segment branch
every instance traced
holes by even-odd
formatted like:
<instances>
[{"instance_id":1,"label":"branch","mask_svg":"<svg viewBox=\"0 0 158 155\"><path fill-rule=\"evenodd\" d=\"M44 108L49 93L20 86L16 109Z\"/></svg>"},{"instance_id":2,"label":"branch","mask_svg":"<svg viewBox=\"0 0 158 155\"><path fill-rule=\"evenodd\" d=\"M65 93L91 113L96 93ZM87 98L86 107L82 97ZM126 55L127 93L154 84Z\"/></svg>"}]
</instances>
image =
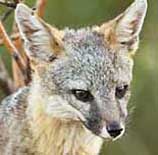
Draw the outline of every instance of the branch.
<instances>
[{"instance_id":1,"label":"branch","mask_svg":"<svg viewBox=\"0 0 158 155\"><path fill-rule=\"evenodd\" d=\"M7 95L11 94L14 90L14 86L13 88L14 85L13 82L8 73L6 68L5 67L4 63L0 57L0 87L6 95Z\"/></svg>"},{"instance_id":2,"label":"branch","mask_svg":"<svg viewBox=\"0 0 158 155\"><path fill-rule=\"evenodd\" d=\"M17 31L17 33L13 33L10 37L10 38L12 41L16 41L20 39L20 35ZM0 39L0 45L1 47L4 43L3 39L4 40L5 39L1 38Z\"/></svg>"},{"instance_id":3,"label":"branch","mask_svg":"<svg viewBox=\"0 0 158 155\"><path fill-rule=\"evenodd\" d=\"M17 65L21 71L25 78L26 84L27 82L26 67L27 66L23 60L23 59L20 55L16 48L8 36L1 21L0 22L0 33L3 39L4 43L4 44L7 48L13 58L17 64Z\"/></svg>"},{"instance_id":4,"label":"branch","mask_svg":"<svg viewBox=\"0 0 158 155\"><path fill-rule=\"evenodd\" d=\"M12 13L13 9L11 8L9 9L2 15L0 20L4 22L11 13Z\"/></svg>"},{"instance_id":5,"label":"branch","mask_svg":"<svg viewBox=\"0 0 158 155\"><path fill-rule=\"evenodd\" d=\"M15 3L11 2L9 2L5 0L0 0L0 5L4 5L3 6L15 9L17 4L18 3L13 2Z\"/></svg>"},{"instance_id":6,"label":"branch","mask_svg":"<svg viewBox=\"0 0 158 155\"><path fill-rule=\"evenodd\" d=\"M24 51L23 51L21 38L19 34L18 27L17 29L15 22L13 28L13 32L9 38L1 21L0 22L0 46L4 44L7 48L11 55L13 59L12 67L14 80L15 85L17 88L28 84L31 80L30 73L31 71L29 62L27 56L26 56ZM38 16L42 18L44 15L45 8L46 6L47 0L37 0L36 5L36 11ZM13 0L13 2L12 3L7 1L8 0L0 0L0 4L4 5L7 7L11 7L14 2L14 6L12 10L14 10L15 9L17 4L24 1L25 0ZM10 12L11 11L7 11L2 17L3 21L4 20L9 16Z\"/></svg>"},{"instance_id":7,"label":"branch","mask_svg":"<svg viewBox=\"0 0 158 155\"><path fill-rule=\"evenodd\" d=\"M36 11L39 17L43 18L46 6L47 0L37 0L36 5L37 10ZM11 40L15 41L20 39L20 34L17 32L18 33L14 33L10 36ZM7 12L1 17L3 22L4 19L2 18L7 18L9 13L10 13L9 9L8 12ZM4 43L4 42L3 38L0 38L0 45L1 47ZM13 0L17 3L19 3L23 0L19 1L21 0ZM12 8L11 10L13 10Z\"/></svg>"},{"instance_id":8,"label":"branch","mask_svg":"<svg viewBox=\"0 0 158 155\"><path fill-rule=\"evenodd\" d=\"M12 37L12 42L18 51L24 61L26 66L25 70L27 77L27 81L23 79L25 79L23 74L21 74L20 68L19 68L14 60L12 62L12 70L14 82L16 87L19 88L23 86L28 84L31 80L31 70L29 61L27 56L25 52L24 53L23 44L21 38L19 35L19 31L17 26L15 22L14 21L13 28L13 34L12 32L13 39Z\"/></svg>"},{"instance_id":9,"label":"branch","mask_svg":"<svg viewBox=\"0 0 158 155\"><path fill-rule=\"evenodd\" d=\"M44 15L45 10L46 6L47 0L37 0L36 5L37 11L37 15L42 18Z\"/></svg>"},{"instance_id":10,"label":"branch","mask_svg":"<svg viewBox=\"0 0 158 155\"><path fill-rule=\"evenodd\" d=\"M38 16L42 18L44 15L45 10L46 6L47 0L37 0L36 4L37 12ZM20 36L21 35L17 32L18 33L14 33L10 36L11 40L15 41L18 40L19 40ZM2 21L10 15L10 11L14 10L12 9L8 10L1 18L2 18ZM2 38L0 38L0 45L1 47L4 43L4 39ZM16 5L22 1L23 0L14 0L15 4ZM0 4L4 3L3 4L7 2L3 1L3 3L1 0L0 3Z\"/></svg>"}]
</instances>

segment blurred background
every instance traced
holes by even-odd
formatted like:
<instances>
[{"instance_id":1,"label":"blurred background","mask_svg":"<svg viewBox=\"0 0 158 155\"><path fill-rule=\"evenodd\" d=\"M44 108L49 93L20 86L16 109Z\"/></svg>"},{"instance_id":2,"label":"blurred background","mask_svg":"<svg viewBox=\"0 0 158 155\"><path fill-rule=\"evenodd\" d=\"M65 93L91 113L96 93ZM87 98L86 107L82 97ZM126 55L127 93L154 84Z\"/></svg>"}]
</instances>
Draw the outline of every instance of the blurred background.
<instances>
[{"instance_id":1,"label":"blurred background","mask_svg":"<svg viewBox=\"0 0 158 155\"><path fill-rule=\"evenodd\" d=\"M148 0L149 6L147 16L143 30L141 36L140 47L135 58L134 78L133 82L132 95L129 106L129 109L135 107L134 112L130 115L129 122L127 128L126 135L120 140L115 142L109 143L104 145L101 155L158 155L158 89L158 0ZM123 11L131 4L132 0L77 0L48 0L44 19L51 24L61 28L68 27L74 28L78 28L84 26L89 26L99 24L113 18ZM10 57L5 47L0 47L0 56L5 62L10 75L12 75L11 70L11 64ZM11 15L5 22L5 26L9 34L11 27L12 23L13 15ZM33 0L26 0L26 2L29 6L33 6L36 2ZM0 90L0 100L5 97L4 91ZM4 11L5 7L0 7L0 16Z\"/></svg>"}]
</instances>

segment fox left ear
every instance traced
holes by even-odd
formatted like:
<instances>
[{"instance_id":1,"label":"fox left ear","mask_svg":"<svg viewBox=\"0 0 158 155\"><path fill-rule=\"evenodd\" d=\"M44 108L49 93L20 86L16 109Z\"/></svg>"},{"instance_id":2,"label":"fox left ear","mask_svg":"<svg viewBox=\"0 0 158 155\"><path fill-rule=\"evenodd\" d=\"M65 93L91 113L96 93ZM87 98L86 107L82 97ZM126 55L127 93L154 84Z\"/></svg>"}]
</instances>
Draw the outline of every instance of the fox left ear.
<instances>
[{"instance_id":1,"label":"fox left ear","mask_svg":"<svg viewBox=\"0 0 158 155\"><path fill-rule=\"evenodd\" d=\"M104 33L106 41L110 44L110 46L115 47L115 45L119 45L127 48L128 51L136 51L138 47L139 39L139 35L141 31L143 25L147 10L147 0L135 0L131 6L123 13L121 14L113 20L112 20L109 22L104 24L100 27L100 31L103 33Z\"/></svg>"},{"instance_id":2,"label":"fox left ear","mask_svg":"<svg viewBox=\"0 0 158 155\"><path fill-rule=\"evenodd\" d=\"M36 13L25 5L23 4L18 4L15 13L15 17L17 25L19 29L21 35L24 41L24 47L27 55L31 61L32 62L36 62L36 65L38 62L38 64L42 62L49 62L56 58L61 52L63 48L62 36L62 32L60 31L56 28L49 25L36 15Z\"/></svg>"}]
</instances>

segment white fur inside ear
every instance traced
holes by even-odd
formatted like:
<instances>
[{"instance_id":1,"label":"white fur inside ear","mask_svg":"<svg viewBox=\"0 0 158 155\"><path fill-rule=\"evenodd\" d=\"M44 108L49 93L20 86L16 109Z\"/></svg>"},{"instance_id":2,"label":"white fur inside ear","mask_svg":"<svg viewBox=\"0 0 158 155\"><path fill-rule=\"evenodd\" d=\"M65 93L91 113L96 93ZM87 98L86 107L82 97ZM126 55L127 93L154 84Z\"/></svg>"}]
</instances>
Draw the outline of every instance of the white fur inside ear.
<instances>
[{"instance_id":1,"label":"white fur inside ear","mask_svg":"<svg viewBox=\"0 0 158 155\"><path fill-rule=\"evenodd\" d=\"M25 15L29 16L31 12L31 9L24 4L20 3L19 3L16 8L15 13L15 17L21 17L19 16L23 17L21 16L27 16Z\"/></svg>"},{"instance_id":2,"label":"white fur inside ear","mask_svg":"<svg viewBox=\"0 0 158 155\"><path fill-rule=\"evenodd\" d=\"M116 34L120 42L125 42L130 40L131 38L136 37L138 36L142 28L146 14L147 10L147 0L135 0L135 2L122 14L122 18L118 21L118 24L116 28Z\"/></svg>"}]
</instances>

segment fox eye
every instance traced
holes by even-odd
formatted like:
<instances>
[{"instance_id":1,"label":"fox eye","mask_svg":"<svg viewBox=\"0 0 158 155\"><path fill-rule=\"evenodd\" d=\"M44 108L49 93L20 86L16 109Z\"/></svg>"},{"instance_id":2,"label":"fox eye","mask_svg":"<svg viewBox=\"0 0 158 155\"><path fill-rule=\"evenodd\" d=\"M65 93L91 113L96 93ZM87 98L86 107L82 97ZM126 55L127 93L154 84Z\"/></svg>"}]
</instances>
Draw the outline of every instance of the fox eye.
<instances>
[{"instance_id":1,"label":"fox eye","mask_svg":"<svg viewBox=\"0 0 158 155\"><path fill-rule=\"evenodd\" d=\"M93 100L94 98L92 94L88 91L82 90L72 90L72 94L79 100L85 102L89 102Z\"/></svg>"},{"instance_id":2,"label":"fox eye","mask_svg":"<svg viewBox=\"0 0 158 155\"><path fill-rule=\"evenodd\" d=\"M125 95L128 89L128 85L125 85L121 87L117 87L115 92L115 96L119 99L122 99Z\"/></svg>"}]
</instances>

